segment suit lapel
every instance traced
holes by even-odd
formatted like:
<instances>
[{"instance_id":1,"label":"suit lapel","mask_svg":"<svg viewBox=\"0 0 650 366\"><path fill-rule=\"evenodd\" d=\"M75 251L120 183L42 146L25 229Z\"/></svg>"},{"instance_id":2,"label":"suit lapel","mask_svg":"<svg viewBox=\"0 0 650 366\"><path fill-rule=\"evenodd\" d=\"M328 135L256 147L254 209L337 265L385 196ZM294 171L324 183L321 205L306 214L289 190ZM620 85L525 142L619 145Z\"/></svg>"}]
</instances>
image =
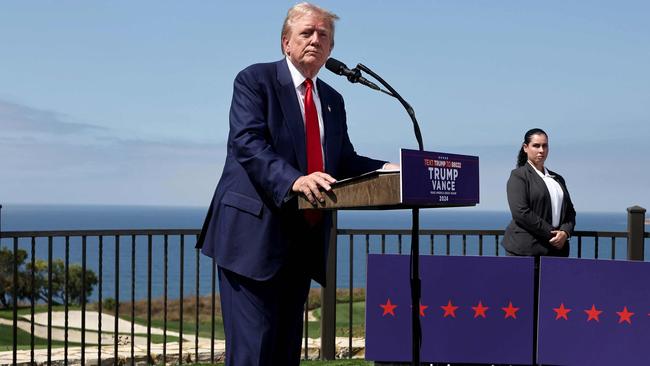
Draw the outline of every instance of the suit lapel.
<instances>
[{"instance_id":1,"label":"suit lapel","mask_svg":"<svg viewBox=\"0 0 650 366\"><path fill-rule=\"evenodd\" d=\"M307 167L305 137L304 124L300 107L296 94L295 88L287 65L284 59L276 63L277 73L277 77L279 85L277 89L278 96L283 113L285 117L285 122L293 141L294 150L299 167L302 172L307 172Z\"/></svg>"},{"instance_id":2,"label":"suit lapel","mask_svg":"<svg viewBox=\"0 0 650 366\"><path fill-rule=\"evenodd\" d=\"M534 167L529 164L531 163L526 163L529 173L532 177L532 180L536 186L536 189L540 190L543 193L545 200L544 204L548 207L547 213L552 214L551 200L549 192L545 182L539 175Z\"/></svg>"}]
</instances>

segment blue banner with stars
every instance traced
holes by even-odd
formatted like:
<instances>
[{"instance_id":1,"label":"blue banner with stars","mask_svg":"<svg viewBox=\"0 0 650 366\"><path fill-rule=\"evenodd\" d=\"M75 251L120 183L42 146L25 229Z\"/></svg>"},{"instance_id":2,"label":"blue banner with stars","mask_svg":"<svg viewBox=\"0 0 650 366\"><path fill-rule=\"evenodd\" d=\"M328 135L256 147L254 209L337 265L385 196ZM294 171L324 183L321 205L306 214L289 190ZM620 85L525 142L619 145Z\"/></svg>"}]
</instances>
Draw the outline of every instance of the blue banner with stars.
<instances>
[{"instance_id":1,"label":"blue banner with stars","mask_svg":"<svg viewBox=\"0 0 650 366\"><path fill-rule=\"evenodd\" d=\"M422 295L420 307L420 319L422 328L421 362L530 364L533 358L532 337L533 332L534 274L534 260L530 258L420 256L420 271L422 282ZM366 306L366 359L377 361L407 362L411 360L411 317L409 275L409 257L397 255L369 255Z\"/></svg>"},{"instance_id":2,"label":"blue banner with stars","mask_svg":"<svg viewBox=\"0 0 650 366\"><path fill-rule=\"evenodd\" d=\"M650 365L650 263L625 261L593 260L543 257L540 266L539 339L538 362L543 364L574 365Z\"/></svg>"}]
</instances>

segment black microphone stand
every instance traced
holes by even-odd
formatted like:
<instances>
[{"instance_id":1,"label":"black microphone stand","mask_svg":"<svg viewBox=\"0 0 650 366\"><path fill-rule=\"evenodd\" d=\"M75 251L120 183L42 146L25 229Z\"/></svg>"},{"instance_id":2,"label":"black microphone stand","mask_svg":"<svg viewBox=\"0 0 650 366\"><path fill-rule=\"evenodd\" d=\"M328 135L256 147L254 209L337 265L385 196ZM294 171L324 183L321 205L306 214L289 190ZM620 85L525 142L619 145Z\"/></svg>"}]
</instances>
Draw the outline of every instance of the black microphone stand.
<instances>
[{"instance_id":1,"label":"black microphone stand","mask_svg":"<svg viewBox=\"0 0 650 366\"><path fill-rule=\"evenodd\" d=\"M411 294L412 346L412 366L420 366L421 330L421 326L419 317L421 293L421 282L419 274L419 208L412 208L412 220L410 262L410 276ZM388 91L381 89L379 90L397 99L405 108L411 119L418 144L419 150L423 152L423 146L421 132L412 107L383 79L367 67L362 64L358 64L356 68L361 70L369 74L382 84Z\"/></svg>"}]
</instances>

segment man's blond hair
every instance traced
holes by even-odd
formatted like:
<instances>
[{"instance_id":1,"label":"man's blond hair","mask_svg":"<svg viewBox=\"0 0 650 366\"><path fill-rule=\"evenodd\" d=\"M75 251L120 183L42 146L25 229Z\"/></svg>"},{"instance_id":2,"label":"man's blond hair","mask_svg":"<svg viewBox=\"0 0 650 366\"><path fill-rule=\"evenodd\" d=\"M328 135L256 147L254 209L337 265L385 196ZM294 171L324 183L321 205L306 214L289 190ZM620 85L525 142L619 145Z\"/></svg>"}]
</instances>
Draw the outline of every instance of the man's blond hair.
<instances>
[{"instance_id":1,"label":"man's blond hair","mask_svg":"<svg viewBox=\"0 0 650 366\"><path fill-rule=\"evenodd\" d=\"M287 37L295 20L307 15L315 15L321 18L328 23L331 32L330 37L332 48L334 45L334 41L335 21L339 19L337 15L327 10L310 3L304 2L297 4L288 10L287 15L284 21L281 34L281 50L284 55L284 50L283 39Z\"/></svg>"}]
</instances>

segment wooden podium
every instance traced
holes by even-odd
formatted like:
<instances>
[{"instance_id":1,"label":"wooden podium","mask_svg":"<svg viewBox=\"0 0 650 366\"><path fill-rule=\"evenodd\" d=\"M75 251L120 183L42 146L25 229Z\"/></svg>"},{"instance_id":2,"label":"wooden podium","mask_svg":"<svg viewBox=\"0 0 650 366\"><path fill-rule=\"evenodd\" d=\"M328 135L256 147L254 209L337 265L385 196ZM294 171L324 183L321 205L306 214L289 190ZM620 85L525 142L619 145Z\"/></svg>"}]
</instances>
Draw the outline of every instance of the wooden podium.
<instances>
[{"instance_id":1,"label":"wooden podium","mask_svg":"<svg viewBox=\"0 0 650 366\"><path fill-rule=\"evenodd\" d=\"M346 210L379 210L412 209L411 252L412 274L411 283L412 304L420 304L419 255L419 208L475 206L479 199L478 170L478 157L453 154L402 149L400 156L401 171L374 171L352 178L339 181L331 185L331 191L324 192L325 200L312 205L302 194L298 196L299 209ZM333 226L331 230L327 264L327 286L323 288L321 293L322 303L321 351L324 359L332 359L334 355L334 343L335 317L337 228L336 215L333 215ZM412 329L413 363L419 364L420 345L419 340L421 336L418 306L411 306Z\"/></svg>"},{"instance_id":2,"label":"wooden podium","mask_svg":"<svg viewBox=\"0 0 650 366\"><path fill-rule=\"evenodd\" d=\"M299 198L299 209L319 209L340 210L351 209L358 210L411 208L406 206L402 207L400 197L400 175L399 171L392 171L384 173L380 171L373 172L332 184L332 189L328 192L324 192L325 201L312 205L302 194Z\"/></svg>"},{"instance_id":3,"label":"wooden podium","mask_svg":"<svg viewBox=\"0 0 650 366\"><path fill-rule=\"evenodd\" d=\"M299 196L299 209L351 210L385 210L400 209L474 206L476 203L466 203L434 200L418 203L404 203L401 196L401 179L399 171L384 171L378 170L353 178L344 180L333 184L330 192L324 192L325 201L312 205L303 195Z\"/></svg>"}]
</instances>

